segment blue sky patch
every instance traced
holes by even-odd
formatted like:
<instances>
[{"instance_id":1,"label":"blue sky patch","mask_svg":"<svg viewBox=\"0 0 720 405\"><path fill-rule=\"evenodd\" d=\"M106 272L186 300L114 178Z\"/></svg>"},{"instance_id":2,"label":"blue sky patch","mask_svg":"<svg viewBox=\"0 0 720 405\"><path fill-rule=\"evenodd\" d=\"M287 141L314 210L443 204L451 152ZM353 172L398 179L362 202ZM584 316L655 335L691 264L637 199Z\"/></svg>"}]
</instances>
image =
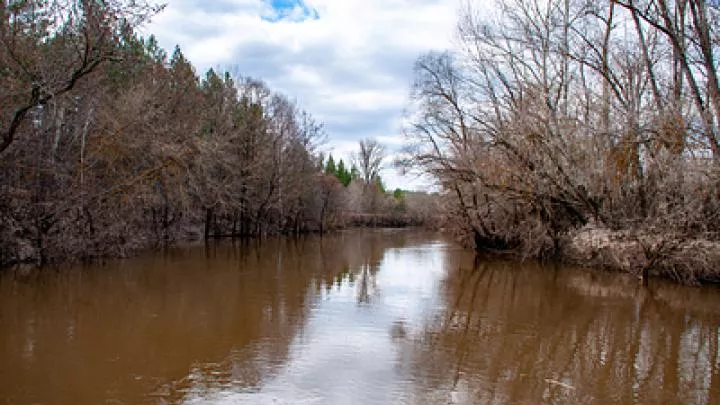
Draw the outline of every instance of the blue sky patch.
<instances>
[{"instance_id":1,"label":"blue sky patch","mask_svg":"<svg viewBox=\"0 0 720 405\"><path fill-rule=\"evenodd\" d=\"M308 20L316 20L320 18L317 10L307 5L304 0L265 0L266 4L271 8L271 12L267 15L261 17L264 21L273 22L285 21L300 22Z\"/></svg>"}]
</instances>

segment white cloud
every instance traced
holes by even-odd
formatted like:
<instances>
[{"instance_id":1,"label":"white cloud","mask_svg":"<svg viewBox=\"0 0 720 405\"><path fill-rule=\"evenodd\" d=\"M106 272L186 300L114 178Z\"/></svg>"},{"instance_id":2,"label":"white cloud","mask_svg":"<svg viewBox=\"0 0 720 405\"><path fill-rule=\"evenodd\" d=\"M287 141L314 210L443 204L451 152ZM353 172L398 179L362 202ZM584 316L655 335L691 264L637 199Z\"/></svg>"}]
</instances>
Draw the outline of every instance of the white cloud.
<instances>
[{"instance_id":1,"label":"white cloud","mask_svg":"<svg viewBox=\"0 0 720 405\"><path fill-rule=\"evenodd\" d=\"M425 51L451 48L459 0L306 0L305 4L316 11L319 17L298 22L297 12L290 18L273 22L267 20L270 2L259 0L169 0L166 9L145 29L145 33L154 33L163 47L170 51L178 43L185 54L198 68L199 75L211 67L229 68L241 74L263 79L274 89L284 93L326 124L330 141L328 147L338 146L340 155L349 153L362 138L378 138L395 154L400 144L400 123L409 92L414 60ZM386 169L384 177L389 187L407 187L409 181Z\"/></svg>"}]
</instances>

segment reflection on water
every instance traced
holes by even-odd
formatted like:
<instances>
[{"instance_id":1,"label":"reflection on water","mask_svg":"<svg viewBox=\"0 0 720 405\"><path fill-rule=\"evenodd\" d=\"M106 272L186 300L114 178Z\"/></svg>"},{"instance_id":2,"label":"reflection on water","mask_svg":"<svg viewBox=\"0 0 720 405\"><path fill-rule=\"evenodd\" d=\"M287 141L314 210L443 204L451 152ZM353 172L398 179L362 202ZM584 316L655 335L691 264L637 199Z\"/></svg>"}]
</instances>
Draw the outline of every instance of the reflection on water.
<instances>
[{"instance_id":1,"label":"reflection on water","mask_svg":"<svg viewBox=\"0 0 720 405\"><path fill-rule=\"evenodd\" d=\"M656 282L647 289L641 289L633 279L614 275L600 275L563 269L543 269L537 266L495 261L479 262L474 267L454 254L448 263L450 273L440 290L448 307L435 313L416 340L408 343L410 355L406 358L421 395L434 395L438 392L451 392L458 403L506 404L565 403L671 403L716 404L720 398L718 343L718 291L691 289ZM707 306L688 305L688 293Z\"/></svg>"},{"instance_id":2,"label":"reflection on water","mask_svg":"<svg viewBox=\"0 0 720 405\"><path fill-rule=\"evenodd\" d=\"M716 289L691 289L654 281L646 290L629 278L538 265L476 259L438 235L413 231L353 231L322 238L282 239L179 249L100 267L0 277L0 404L274 404L578 403L717 403L720 399L720 356L718 349L720 294Z\"/></svg>"}]
</instances>

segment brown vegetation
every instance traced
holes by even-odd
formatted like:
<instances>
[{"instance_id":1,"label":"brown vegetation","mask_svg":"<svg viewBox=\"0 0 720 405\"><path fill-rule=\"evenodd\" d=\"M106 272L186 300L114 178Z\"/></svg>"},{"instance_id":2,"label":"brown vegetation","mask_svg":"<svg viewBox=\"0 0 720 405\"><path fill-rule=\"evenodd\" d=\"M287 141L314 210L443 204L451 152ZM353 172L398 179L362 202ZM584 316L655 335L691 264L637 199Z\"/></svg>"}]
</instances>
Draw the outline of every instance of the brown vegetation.
<instances>
[{"instance_id":1,"label":"brown vegetation","mask_svg":"<svg viewBox=\"0 0 720 405\"><path fill-rule=\"evenodd\" d=\"M139 1L30 1L0 2L0 268L19 263L45 263L72 260L87 260L103 256L122 256L136 249L162 245L185 238L248 237L282 233L320 232L345 225L347 212L388 215L401 200L386 205L388 197L378 186L382 148L376 141L363 141L362 190L356 202L333 174L324 173L316 148L325 136L323 126L283 95L274 92L261 81L209 70L201 80L178 47L169 58L152 36L143 40L133 30L162 9Z\"/></svg>"},{"instance_id":2,"label":"brown vegetation","mask_svg":"<svg viewBox=\"0 0 720 405\"><path fill-rule=\"evenodd\" d=\"M660 0L588 2L565 0L536 1L498 0L495 16L482 16L470 5L462 12L458 27L461 49L453 53L430 53L417 60L411 126L406 130L410 144L402 164L418 167L435 176L444 189L448 227L478 250L512 251L524 257L569 258L644 274L656 272L686 282L718 279L717 243L720 239L720 154L718 139L720 120L720 97L717 55L720 50L720 9L716 3L699 0ZM578 254L588 230L611 233L613 242L627 237L631 242L612 243L585 256Z\"/></svg>"}]
</instances>

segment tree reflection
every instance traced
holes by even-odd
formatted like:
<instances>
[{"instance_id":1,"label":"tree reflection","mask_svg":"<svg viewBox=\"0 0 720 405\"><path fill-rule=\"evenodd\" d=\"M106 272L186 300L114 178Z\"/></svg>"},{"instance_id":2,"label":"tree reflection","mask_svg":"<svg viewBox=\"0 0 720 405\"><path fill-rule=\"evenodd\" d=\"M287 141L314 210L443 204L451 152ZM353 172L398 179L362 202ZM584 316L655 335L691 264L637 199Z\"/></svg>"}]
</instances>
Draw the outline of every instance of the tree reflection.
<instances>
[{"instance_id":1,"label":"tree reflection","mask_svg":"<svg viewBox=\"0 0 720 405\"><path fill-rule=\"evenodd\" d=\"M410 354L401 358L415 383L415 401L433 400L442 392L453 403L636 403L718 403L720 392L718 376L718 312L702 311L682 305L688 289L656 282L645 289L629 278L499 261L485 260L473 263L473 258L466 255L449 255L446 268L450 270L441 287L446 307L427 322L421 334L399 344L411 346ZM717 306L720 302L716 294L704 294L708 306Z\"/></svg>"},{"instance_id":2,"label":"tree reflection","mask_svg":"<svg viewBox=\"0 0 720 405\"><path fill-rule=\"evenodd\" d=\"M97 404L106 402L141 403L207 403L226 393L240 393L239 402L271 400L278 390L292 401L309 391L323 404L349 398L365 403L651 403L715 403L719 400L718 339L720 296L711 289L690 289L652 281L646 289L631 278L542 266L476 258L470 253L444 245L428 245L429 237L409 232L362 231L322 237L259 240L177 249L108 266L34 275L30 284L20 277L0 277L0 387L5 403Z\"/></svg>"},{"instance_id":3,"label":"tree reflection","mask_svg":"<svg viewBox=\"0 0 720 405\"><path fill-rule=\"evenodd\" d=\"M343 283L361 284L359 300L369 301L372 290L372 277L388 248L408 244L408 233L387 234L369 231L338 234L324 237L276 238L210 244L194 248L174 249L115 264L36 275L31 284L7 275L0 282L0 390L11 403L52 403L95 404L113 400L129 403L181 402L224 388L253 390L273 375L287 361L291 344L304 328L310 312L328 288ZM67 393L67 397L58 396L59 391Z\"/></svg>"}]
</instances>

